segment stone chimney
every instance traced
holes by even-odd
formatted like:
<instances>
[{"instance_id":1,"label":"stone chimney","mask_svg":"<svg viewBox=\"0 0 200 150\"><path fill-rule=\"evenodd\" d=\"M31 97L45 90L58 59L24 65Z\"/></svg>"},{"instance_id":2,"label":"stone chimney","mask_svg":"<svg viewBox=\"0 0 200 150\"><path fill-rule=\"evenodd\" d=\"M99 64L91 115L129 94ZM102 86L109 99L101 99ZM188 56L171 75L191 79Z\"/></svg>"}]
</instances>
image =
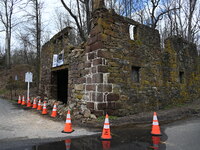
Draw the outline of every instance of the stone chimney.
<instances>
[{"instance_id":1,"label":"stone chimney","mask_svg":"<svg viewBox=\"0 0 200 150\"><path fill-rule=\"evenodd\" d=\"M94 0L93 3L93 10L99 9L100 8L104 8L105 6L104 0Z\"/></svg>"}]
</instances>

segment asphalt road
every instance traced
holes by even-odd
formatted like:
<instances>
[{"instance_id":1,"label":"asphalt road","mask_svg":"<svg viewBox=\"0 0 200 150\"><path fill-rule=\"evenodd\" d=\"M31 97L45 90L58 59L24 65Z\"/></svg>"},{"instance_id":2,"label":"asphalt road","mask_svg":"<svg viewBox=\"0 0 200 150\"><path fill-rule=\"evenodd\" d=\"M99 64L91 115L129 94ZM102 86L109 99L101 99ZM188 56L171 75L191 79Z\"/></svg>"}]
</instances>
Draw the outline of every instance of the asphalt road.
<instances>
[{"instance_id":1,"label":"asphalt road","mask_svg":"<svg viewBox=\"0 0 200 150\"><path fill-rule=\"evenodd\" d=\"M192 117L194 118L189 118L164 125L160 123L161 127L162 136L160 137L160 141L157 146L153 145L152 137L150 134L151 126L136 126L132 128L125 128L115 129L111 129L113 139L109 143L103 146L103 142L99 138L99 136L93 136L81 138L73 139L71 141L71 145L70 150L127 150L152 150L154 146L155 150L159 149L160 150L200 150L200 144L199 140L200 136L200 117ZM54 142L46 144L41 145L37 145L37 150L56 150L59 146L59 150L65 150L65 141L61 141L59 142ZM108 148L102 148L106 146Z\"/></svg>"},{"instance_id":2,"label":"asphalt road","mask_svg":"<svg viewBox=\"0 0 200 150\"><path fill-rule=\"evenodd\" d=\"M166 127L164 131L165 133L164 137L163 137L165 140L164 142L166 146L166 150L199 150L200 148L200 118L194 117L196 118L193 118L176 122L166 125ZM166 139L165 138L166 135Z\"/></svg>"},{"instance_id":3,"label":"asphalt road","mask_svg":"<svg viewBox=\"0 0 200 150\"><path fill-rule=\"evenodd\" d=\"M102 150L102 142L99 138L99 136L89 136L95 134L94 132L90 132L84 129L78 128L73 128L76 130L72 134L68 135L61 133L61 130L63 130L64 122L56 122L37 114L27 110L21 109L21 108L11 104L10 102L0 99L0 150L10 149L17 150L25 150L31 149L44 150L65 149L65 139L71 139L71 150L94 150ZM200 149L200 144L199 140L200 134L200 117L193 117L171 123L165 125L161 124L161 130L162 134L159 145L159 150L196 150ZM150 134L151 126L147 125L143 126L135 126L132 128L128 128L112 129L111 125L111 130L113 139L110 141L109 148L111 150L133 150L144 150L151 149L153 145L152 138ZM90 135L86 137L86 135ZM159 120L159 113L158 118ZM78 137L80 138L73 138Z\"/></svg>"},{"instance_id":4,"label":"asphalt road","mask_svg":"<svg viewBox=\"0 0 200 150\"><path fill-rule=\"evenodd\" d=\"M23 145L27 145L31 143L37 143L43 141L51 141L51 139L55 139L56 138L58 139L71 138L79 136L83 136L96 134L95 132L91 132L86 130L87 129L79 128L72 128L76 130L73 133L69 134L62 133L60 132L64 129L65 123L64 121L54 121L48 118L42 116L37 113L34 113L30 111L22 109L21 107L13 105L11 102L1 99L0 100L0 149L4 149L8 148L13 147L18 144L18 145L22 145L19 141L23 141Z\"/></svg>"}]
</instances>

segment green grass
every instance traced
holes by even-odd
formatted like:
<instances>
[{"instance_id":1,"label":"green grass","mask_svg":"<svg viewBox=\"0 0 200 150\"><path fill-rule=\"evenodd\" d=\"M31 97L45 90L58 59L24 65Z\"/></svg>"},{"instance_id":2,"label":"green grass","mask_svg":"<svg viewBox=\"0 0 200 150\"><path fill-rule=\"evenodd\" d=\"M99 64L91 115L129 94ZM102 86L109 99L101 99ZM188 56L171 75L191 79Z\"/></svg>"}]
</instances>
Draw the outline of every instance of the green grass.
<instances>
[{"instance_id":1,"label":"green grass","mask_svg":"<svg viewBox=\"0 0 200 150\"><path fill-rule=\"evenodd\" d=\"M171 109L177 107L181 107L187 105L186 103L177 103L175 104L171 104L164 107L164 109Z\"/></svg>"},{"instance_id":2,"label":"green grass","mask_svg":"<svg viewBox=\"0 0 200 150\"><path fill-rule=\"evenodd\" d=\"M0 95L8 93L9 91L5 89L0 89Z\"/></svg>"}]
</instances>

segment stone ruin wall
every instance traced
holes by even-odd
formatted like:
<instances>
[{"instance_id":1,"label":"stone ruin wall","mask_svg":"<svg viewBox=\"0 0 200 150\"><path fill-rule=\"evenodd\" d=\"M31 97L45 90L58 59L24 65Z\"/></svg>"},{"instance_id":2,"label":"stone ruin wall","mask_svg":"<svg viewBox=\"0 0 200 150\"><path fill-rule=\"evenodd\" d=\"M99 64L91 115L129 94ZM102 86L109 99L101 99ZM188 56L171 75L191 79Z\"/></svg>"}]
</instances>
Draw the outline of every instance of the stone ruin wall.
<instances>
[{"instance_id":1,"label":"stone ruin wall","mask_svg":"<svg viewBox=\"0 0 200 150\"><path fill-rule=\"evenodd\" d=\"M199 98L199 84L198 56L196 51L196 47L192 44L188 43L182 39L177 37L168 38L165 42L165 49L161 51L160 44L160 40L158 31L137 23L132 20L127 19L105 9L99 9L94 12L93 21L93 28L90 34L90 37L87 42L86 53L88 64L88 69L90 72L87 77L88 78L85 89L87 97L87 105L95 114L104 115L106 112L112 115L127 115L150 110L155 110L197 99ZM131 76L132 67L140 67L140 79L139 83L134 83ZM131 40L129 36L129 25L135 25L134 40ZM179 73L184 71L184 83L180 83L179 78ZM169 57L166 58L166 53Z\"/></svg>"},{"instance_id":2,"label":"stone ruin wall","mask_svg":"<svg viewBox=\"0 0 200 150\"><path fill-rule=\"evenodd\" d=\"M165 49L161 51L160 44L160 40L158 31L129 19L120 16L104 8L100 8L93 12L93 26L88 39L85 44L78 48L73 48L69 46L69 41L67 40L64 46L65 52L65 64L69 70L68 83L68 89L65 90L68 92L68 107L73 110L73 114L78 116L84 111L88 109L98 116L108 113L112 115L122 116L151 110L155 110L169 106L199 98L199 94L200 90L199 85L199 62L195 46L177 37L172 37L165 40ZM43 46L41 67L41 93L45 93L48 97L52 98L52 91L54 88L51 82L53 78L51 74L52 57L55 48L51 47L59 47L59 42L56 43L51 41ZM132 67L139 67L139 72L140 78L138 83L133 82L132 75ZM134 41L129 38L129 25L135 25L134 34ZM180 71L184 73L184 83L180 84L179 77Z\"/></svg>"}]
</instances>

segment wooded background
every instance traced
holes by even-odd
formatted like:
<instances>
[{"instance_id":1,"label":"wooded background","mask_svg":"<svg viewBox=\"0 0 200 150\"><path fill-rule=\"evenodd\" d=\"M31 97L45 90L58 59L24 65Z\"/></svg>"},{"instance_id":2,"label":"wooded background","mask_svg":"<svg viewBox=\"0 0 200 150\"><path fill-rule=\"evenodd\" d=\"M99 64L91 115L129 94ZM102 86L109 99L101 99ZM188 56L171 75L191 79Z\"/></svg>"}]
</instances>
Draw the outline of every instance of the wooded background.
<instances>
[{"instance_id":1,"label":"wooded background","mask_svg":"<svg viewBox=\"0 0 200 150\"><path fill-rule=\"evenodd\" d=\"M91 18L94 2L100 1L102 0L59 0L60 6L55 6L54 12L48 12L51 17L50 21L45 20L44 12L48 9L48 4L52 1L44 0L0 0L0 25L1 39L3 39L0 45L0 69L10 69L12 66L20 64L27 64L34 67L36 88L39 84L40 54L41 46L51 38L53 30L58 32L68 26L72 27L73 29L69 35L75 46L86 40L91 29ZM196 43L200 50L200 35L199 31L200 27L200 0L105 0L106 8L115 10L118 14L132 19L146 25L159 30L161 38L161 48L163 45L164 39L173 35L178 35L191 42ZM51 24L51 28L47 26Z\"/></svg>"}]
</instances>

